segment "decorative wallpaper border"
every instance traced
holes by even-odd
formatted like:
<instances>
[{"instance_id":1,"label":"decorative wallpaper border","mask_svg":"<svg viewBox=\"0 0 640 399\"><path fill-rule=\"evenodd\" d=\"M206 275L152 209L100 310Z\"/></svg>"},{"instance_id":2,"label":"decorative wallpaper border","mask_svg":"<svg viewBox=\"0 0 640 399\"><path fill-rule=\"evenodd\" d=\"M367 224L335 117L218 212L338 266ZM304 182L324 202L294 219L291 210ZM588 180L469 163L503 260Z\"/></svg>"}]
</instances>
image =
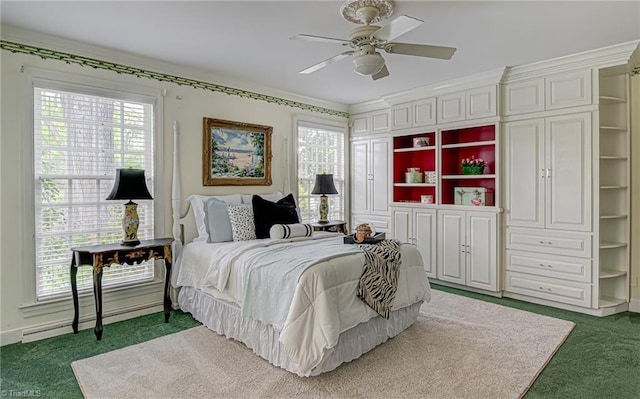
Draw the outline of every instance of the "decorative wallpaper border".
<instances>
[{"instance_id":1,"label":"decorative wallpaper border","mask_svg":"<svg viewBox=\"0 0 640 399\"><path fill-rule=\"evenodd\" d=\"M202 89L276 104L345 118L349 118L349 113L277 97L196 80L142 69L72 54L8 41L0 40L0 48L12 52L39 56L40 58L63 61L69 64L73 64L111 71L121 74L133 75L139 78L146 78L164 82L169 82L198 89Z\"/></svg>"}]
</instances>

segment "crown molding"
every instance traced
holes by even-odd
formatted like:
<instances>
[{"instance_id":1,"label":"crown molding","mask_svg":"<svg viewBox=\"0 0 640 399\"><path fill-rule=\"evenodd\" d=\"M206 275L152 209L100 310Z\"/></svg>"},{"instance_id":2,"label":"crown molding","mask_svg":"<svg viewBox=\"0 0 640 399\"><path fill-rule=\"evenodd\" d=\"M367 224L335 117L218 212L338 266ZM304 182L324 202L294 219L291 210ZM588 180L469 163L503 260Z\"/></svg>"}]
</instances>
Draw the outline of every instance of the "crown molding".
<instances>
[{"instance_id":1,"label":"crown molding","mask_svg":"<svg viewBox=\"0 0 640 399\"><path fill-rule=\"evenodd\" d=\"M390 105L394 105L418 99L430 97L438 95L451 93L484 86L499 84L502 80L507 68L502 66L501 68L491 70L480 73L445 81L430 85L424 86L409 90L383 96L382 99Z\"/></svg>"},{"instance_id":2,"label":"crown molding","mask_svg":"<svg viewBox=\"0 0 640 399\"><path fill-rule=\"evenodd\" d=\"M62 61L68 63L132 75L141 78L145 78L223 93L290 107L344 118L348 118L348 105L328 102L279 90L227 79L215 75L210 72L200 70L110 49L42 34L8 25L1 25L2 38L0 48L11 52L38 56L41 58ZM212 80L221 83L211 83Z\"/></svg>"},{"instance_id":3,"label":"crown molding","mask_svg":"<svg viewBox=\"0 0 640 399\"><path fill-rule=\"evenodd\" d=\"M505 81L511 82L526 79L540 77L557 73L566 72L572 70L590 68L603 68L620 65L628 64L630 73L640 60L638 49L640 41L636 40L606 47L565 56L552 59L509 68L505 76Z\"/></svg>"},{"instance_id":4,"label":"crown molding","mask_svg":"<svg viewBox=\"0 0 640 399\"><path fill-rule=\"evenodd\" d=\"M351 115L355 114L376 111L391 107L390 104L381 99L376 99L365 102L351 105L349 108L349 111Z\"/></svg>"}]
</instances>

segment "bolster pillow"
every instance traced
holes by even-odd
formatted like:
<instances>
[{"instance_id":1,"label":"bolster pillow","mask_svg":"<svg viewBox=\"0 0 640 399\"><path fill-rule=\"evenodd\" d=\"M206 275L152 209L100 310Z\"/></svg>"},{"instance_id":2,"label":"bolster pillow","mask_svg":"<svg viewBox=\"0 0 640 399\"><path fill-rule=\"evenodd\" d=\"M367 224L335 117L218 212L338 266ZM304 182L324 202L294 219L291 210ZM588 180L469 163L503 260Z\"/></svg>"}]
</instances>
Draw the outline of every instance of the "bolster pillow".
<instances>
[{"instance_id":1,"label":"bolster pillow","mask_svg":"<svg viewBox=\"0 0 640 399\"><path fill-rule=\"evenodd\" d=\"M274 224L270 229L269 233L271 239L277 239L299 237L309 237L313 235L313 227L309 224Z\"/></svg>"}]
</instances>

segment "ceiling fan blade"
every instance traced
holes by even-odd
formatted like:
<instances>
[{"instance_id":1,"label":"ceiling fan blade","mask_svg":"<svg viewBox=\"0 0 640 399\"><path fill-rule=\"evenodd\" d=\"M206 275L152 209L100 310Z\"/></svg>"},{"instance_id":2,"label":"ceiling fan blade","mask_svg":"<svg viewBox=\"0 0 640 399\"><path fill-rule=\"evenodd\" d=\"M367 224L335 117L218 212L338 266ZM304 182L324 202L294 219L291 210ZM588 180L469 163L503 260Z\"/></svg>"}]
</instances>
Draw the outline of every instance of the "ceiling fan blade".
<instances>
[{"instance_id":1,"label":"ceiling fan blade","mask_svg":"<svg viewBox=\"0 0 640 399\"><path fill-rule=\"evenodd\" d=\"M451 59L457 49L452 47L447 47L428 45L401 43L389 43L384 48L386 52L393 54L400 54L442 59Z\"/></svg>"},{"instance_id":2,"label":"ceiling fan blade","mask_svg":"<svg viewBox=\"0 0 640 399\"><path fill-rule=\"evenodd\" d=\"M371 76L373 80L377 80L385 77L389 75L389 72L385 62L385 64L381 70L377 73Z\"/></svg>"},{"instance_id":3,"label":"ceiling fan blade","mask_svg":"<svg viewBox=\"0 0 640 399\"><path fill-rule=\"evenodd\" d=\"M307 41L327 43L335 44L350 45L351 43L350 41L342 39L331 38L311 35L302 34L298 34L291 37L290 39L304 40Z\"/></svg>"},{"instance_id":4,"label":"ceiling fan blade","mask_svg":"<svg viewBox=\"0 0 640 399\"><path fill-rule=\"evenodd\" d=\"M385 41L390 41L416 28L421 25L424 21L411 17L405 15L401 15L396 18L387 25L382 27L373 33L373 37L380 40Z\"/></svg>"},{"instance_id":5,"label":"ceiling fan blade","mask_svg":"<svg viewBox=\"0 0 640 399\"><path fill-rule=\"evenodd\" d=\"M332 63L347 57L351 56L356 51L348 51L337 55L314 65L299 72L299 74L309 74L327 66Z\"/></svg>"}]
</instances>

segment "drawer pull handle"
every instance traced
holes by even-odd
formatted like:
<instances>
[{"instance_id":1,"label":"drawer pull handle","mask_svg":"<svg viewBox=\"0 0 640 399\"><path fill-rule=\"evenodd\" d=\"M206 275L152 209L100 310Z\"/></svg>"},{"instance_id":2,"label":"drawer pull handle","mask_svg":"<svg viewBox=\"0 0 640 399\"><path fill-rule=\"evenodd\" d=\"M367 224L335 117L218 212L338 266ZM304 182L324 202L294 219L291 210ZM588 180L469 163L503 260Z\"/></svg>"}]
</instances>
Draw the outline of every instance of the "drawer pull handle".
<instances>
[{"instance_id":1,"label":"drawer pull handle","mask_svg":"<svg viewBox=\"0 0 640 399\"><path fill-rule=\"evenodd\" d=\"M553 266L552 265L548 265L547 264L548 268L553 268Z\"/></svg>"},{"instance_id":2,"label":"drawer pull handle","mask_svg":"<svg viewBox=\"0 0 640 399\"><path fill-rule=\"evenodd\" d=\"M540 290L544 290L544 288L543 287L539 287Z\"/></svg>"},{"instance_id":3,"label":"drawer pull handle","mask_svg":"<svg viewBox=\"0 0 640 399\"><path fill-rule=\"evenodd\" d=\"M544 268L546 266L543 264L539 264L539 266Z\"/></svg>"},{"instance_id":4,"label":"drawer pull handle","mask_svg":"<svg viewBox=\"0 0 640 399\"><path fill-rule=\"evenodd\" d=\"M544 244L544 241L540 240L539 242L540 244Z\"/></svg>"},{"instance_id":5,"label":"drawer pull handle","mask_svg":"<svg viewBox=\"0 0 640 399\"><path fill-rule=\"evenodd\" d=\"M546 242L550 245L553 245L553 242Z\"/></svg>"}]
</instances>

